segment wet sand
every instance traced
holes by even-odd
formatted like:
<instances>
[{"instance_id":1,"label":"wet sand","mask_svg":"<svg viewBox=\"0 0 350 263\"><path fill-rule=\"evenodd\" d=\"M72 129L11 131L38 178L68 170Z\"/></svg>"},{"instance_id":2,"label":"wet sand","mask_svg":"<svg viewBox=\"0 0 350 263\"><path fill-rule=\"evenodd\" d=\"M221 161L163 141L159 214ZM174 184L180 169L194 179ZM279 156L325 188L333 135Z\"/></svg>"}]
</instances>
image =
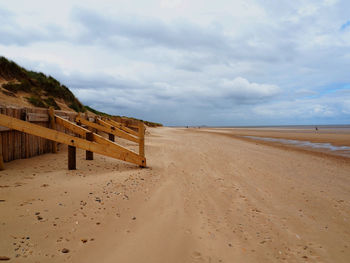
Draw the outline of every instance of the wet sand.
<instances>
[{"instance_id":1,"label":"wet sand","mask_svg":"<svg viewBox=\"0 0 350 263\"><path fill-rule=\"evenodd\" d=\"M340 151L334 151L308 147L304 147L301 149L295 145L287 145L283 143L267 141L262 141L263 138L290 140L294 140L302 142L306 142L326 144L330 144L337 147L345 146L346 148L350 147L350 128L341 128L337 129L325 128L321 128L317 131L313 128L303 129L305 128L291 128L269 127L262 128L222 128L200 129L192 129L193 131L214 133L223 135L238 139L249 141L253 141L259 143L272 146L276 146L282 148L286 148L293 150L297 150L308 151L312 153L324 154L328 154L332 156L341 156L350 157L348 151L344 153ZM257 137L261 138L260 141L250 137Z\"/></svg>"},{"instance_id":2,"label":"wet sand","mask_svg":"<svg viewBox=\"0 0 350 263\"><path fill-rule=\"evenodd\" d=\"M25 160L17 160L6 164L6 170L0 172L0 257L9 257L11 262L345 262L350 262L350 161L345 158L334 158L327 155L316 155L306 151L296 151L288 147L279 147L240 138L233 134L225 135L192 129L159 128L149 129L150 133L146 138L146 155L149 168L143 169L95 154L95 161L84 161L85 152L78 150L77 171L67 171L67 153L65 148L57 154L49 154ZM338 142L344 138L332 137ZM292 138L300 138L298 134Z\"/></svg>"}]
</instances>

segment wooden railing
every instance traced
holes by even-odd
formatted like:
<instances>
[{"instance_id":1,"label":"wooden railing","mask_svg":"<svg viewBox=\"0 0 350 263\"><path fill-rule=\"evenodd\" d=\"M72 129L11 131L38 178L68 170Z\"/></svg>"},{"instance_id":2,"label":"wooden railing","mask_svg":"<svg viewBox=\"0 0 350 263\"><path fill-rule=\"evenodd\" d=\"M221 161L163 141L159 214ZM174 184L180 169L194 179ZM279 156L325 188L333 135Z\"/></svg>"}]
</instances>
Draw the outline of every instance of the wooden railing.
<instances>
[{"instance_id":1,"label":"wooden railing","mask_svg":"<svg viewBox=\"0 0 350 263\"><path fill-rule=\"evenodd\" d=\"M136 130L134 124L132 128L128 127L123 123L107 118L92 117L87 115L81 116L77 114L58 111L52 109L40 112L28 112L26 111L14 114L6 109L5 114L1 109L0 120L0 130L3 129L0 133L0 168L3 167L3 160L6 162L14 159L25 158L48 152L57 152L57 143L68 144L68 169L76 169L76 148L80 148L86 150L86 160L93 160L93 153L97 153L144 167L146 166L146 161L144 149L144 126L143 122L139 122ZM139 152L137 153L122 146L114 142L115 136L139 144ZM42 145L36 140L28 141L26 136L41 138ZM37 154L29 155L29 148L35 148L38 150ZM97 133L102 133L100 132L109 134L109 139L107 139ZM17 135L5 134L17 131ZM37 121L42 125L34 124L33 121ZM13 151L17 152L16 156L12 156ZM6 141L7 137L11 140Z\"/></svg>"}]
</instances>

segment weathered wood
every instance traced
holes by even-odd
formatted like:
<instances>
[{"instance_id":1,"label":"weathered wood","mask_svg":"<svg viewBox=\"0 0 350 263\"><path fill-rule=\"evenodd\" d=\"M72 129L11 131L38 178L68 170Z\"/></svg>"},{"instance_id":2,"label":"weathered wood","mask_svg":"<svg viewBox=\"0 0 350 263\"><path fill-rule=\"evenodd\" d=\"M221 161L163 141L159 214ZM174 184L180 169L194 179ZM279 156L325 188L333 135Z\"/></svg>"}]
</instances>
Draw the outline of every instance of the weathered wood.
<instances>
[{"instance_id":1,"label":"weathered wood","mask_svg":"<svg viewBox=\"0 0 350 263\"><path fill-rule=\"evenodd\" d=\"M139 128L138 124L133 124L126 122L125 124L123 123L126 127L137 129Z\"/></svg>"},{"instance_id":2,"label":"weathered wood","mask_svg":"<svg viewBox=\"0 0 350 263\"><path fill-rule=\"evenodd\" d=\"M3 160L4 162L8 162L10 160L9 157L9 153L8 155L9 149L8 145L9 143L8 136L9 132L3 132L2 135L3 139L2 140L4 146L3 149Z\"/></svg>"},{"instance_id":3,"label":"weathered wood","mask_svg":"<svg viewBox=\"0 0 350 263\"><path fill-rule=\"evenodd\" d=\"M138 136L139 135L138 132L135 131L127 127L121 123L119 123L113 120L109 119L104 119L105 122L113 126L117 127L122 130L135 136Z\"/></svg>"},{"instance_id":4,"label":"weathered wood","mask_svg":"<svg viewBox=\"0 0 350 263\"><path fill-rule=\"evenodd\" d=\"M138 143L139 141L139 139L123 131L119 130L113 126L112 126L105 122L101 120L97 119L97 123L90 122L78 116L77 118L76 116L76 122L83 124L92 128L94 128L100 131L102 131L108 134L113 134L116 136Z\"/></svg>"},{"instance_id":5,"label":"weathered wood","mask_svg":"<svg viewBox=\"0 0 350 263\"><path fill-rule=\"evenodd\" d=\"M109 130L115 131L112 134L124 139L126 139L134 142L139 143L139 142L138 138L134 137L134 136L123 131L118 127L112 125L108 123L103 120L97 118L95 122L105 127L111 129Z\"/></svg>"},{"instance_id":6,"label":"weathered wood","mask_svg":"<svg viewBox=\"0 0 350 263\"><path fill-rule=\"evenodd\" d=\"M30 156L30 146L29 141L31 136L28 134L26 134L26 138L25 147L26 155L25 153L26 158L29 158Z\"/></svg>"},{"instance_id":7,"label":"weathered wood","mask_svg":"<svg viewBox=\"0 0 350 263\"><path fill-rule=\"evenodd\" d=\"M5 131L9 131L12 130L6 127L0 126L0 132Z\"/></svg>"},{"instance_id":8,"label":"weathered wood","mask_svg":"<svg viewBox=\"0 0 350 263\"><path fill-rule=\"evenodd\" d=\"M54 109L55 108L51 107L49 109L49 116L51 129L52 129L56 130L56 126L55 117ZM52 153L57 153L57 142L53 141L52 142Z\"/></svg>"},{"instance_id":9,"label":"weathered wood","mask_svg":"<svg viewBox=\"0 0 350 263\"><path fill-rule=\"evenodd\" d=\"M7 147L4 148L7 149L6 155L6 159L11 160L13 159L11 155L12 155L13 149L13 144L8 142L12 142L12 134L14 133L10 132L6 132L7 142ZM12 115L10 110L12 109L6 108L5 111L6 111L6 115L12 116Z\"/></svg>"},{"instance_id":10,"label":"weathered wood","mask_svg":"<svg viewBox=\"0 0 350 263\"><path fill-rule=\"evenodd\" d=\"M32 113L27 113L26 116L26 120L30 122L48 122L49 120L49 116L48 114Z\"/></svg>"},{"instance_id":11,"label":"weathered wood","mask_svg":"<svg viewBox=\"0 0 350 263\"><path fill-rule=\"evenodd\" d=\"M70 120L69 116L58 116L66 120ZM57 115L56 114L56 116L57 116Z\"/></svg>"},{"instance_id":12,"label":"weathered wood","mask_svg":"<svg viewBox=\"0 0 350 263\"><path fill-rule=\"evenodd\" d=\"M144 124L143 122L139 122L139 137L140 141L139 146L139 155L143 157L145 156L145 139L144 137L145 133L145 129Z\"/></svg>"},{"instance_id":13,"label":"weathered wood","mask_svg":"<svg viewBox=\"0 0 350 263\"><path fill-rule=\"evenodd\" d=\"M56 118L56 123L63 126L86 139L86 133L92 132L91 131L66 120L62 119L61 117L55 116ZM120 151L121 148L124 151L131 151L127 149L95 133L93 133L93 141L100 144L107 146L112 149L116 148L116 151Z\"/></svg>"},{"instance_id":14,"label":"weathered wood","mask_svg":"<svg viewBox=\"0 0 350 263\"><path fill-rule=\"evenodd\" d=\"M77 113L72 112L68 112L59 110L55 110L55 115L58 116L59 116L65 119L73 120L77 115Z\"/></svg>"},{"instance_id":15,"label":"weathered wood","mask_svg":"<svg viewBox=\"0 0 350 263\"><path fill-rule=\"evenodd\" d=\"M68 148L68 169L71 170L76 170L76 147L69 145Z\"/></svg>"},{"instance_id":16,"label":"weathered wood","mask_svg":"<svg viewBox=\"0 0 350 263\"><path fill-rule=\"evenodd\" d=\"M112 134L108 134L109 136L109 140L113 142L115 141L115 136Z\"/></svg>"},{"instance_id":17,"label":"weathered wood","mask_svg":"<svg viewBox=\"0 0 350 263\"><path fill-rule=\"evenodd\" d=\"M4 170L3 153L2 155L3 151L2 139L2 135L0 132L0 170Z\"/></svg>"},{"instance_id":18,"label":"weathered wood","mask_svg":"<svg viewBox=\"0 0 350 263\"><path fill-rule=\"evenodd\" d=\"M57 124L62 126L83 137L84 138L86 138L86 134L90 132L89 130L84 128L69 121L62 118L63 117L55 116L55 119Z\"/></svg>"},{"instance_id":19,"label":"weathered wood","mask_svg":"<svg viewBox=\"0 0 350 263\"><path fill-rule=\"evenodd\" d=\"M0 115L0 125L6 127L24 132L37 136L65 144L77 147L82 149L87 150L121 160L139 165L143 165L146 161L145 158L140 156L136 153L132 151L115 144L112 145L114 146L97 144L89 141L56 131L37 125L17 119L1 114Z\"/></svg>"},{"instance_id":20,"label":"weathered wood","mask_svg":"<svg viewBox=\"0 0 350 263\"><path fill-rule=\"evenodd\" d=\"M93 152L89 151L86 151L86 160L93 160ZM86 132L86 140L91 141L93 141L93 134L92 132L88 132L87 134Z\"/></svg>"}]
</instances>

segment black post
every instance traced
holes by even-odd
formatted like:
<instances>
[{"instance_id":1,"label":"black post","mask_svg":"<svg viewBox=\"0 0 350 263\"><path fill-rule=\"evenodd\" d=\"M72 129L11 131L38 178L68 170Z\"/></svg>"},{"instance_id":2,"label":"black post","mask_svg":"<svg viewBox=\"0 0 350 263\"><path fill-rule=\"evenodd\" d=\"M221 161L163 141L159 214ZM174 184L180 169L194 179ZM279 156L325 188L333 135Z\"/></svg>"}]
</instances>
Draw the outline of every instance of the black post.
<instances>
[{"instance_id":1,"label":"black post","mask_svg":"<svg viewBox=\"0 0 350 263\"><path fill-rule=\"evenodd\" d=\"M68 148L68 169L71 170L76 170L76 147L72 146L69 145Z\"/></svg>"},{"instance_id":2,"label":"black post","mask_svg":"<svg viewBox=\"0 0 350 263\"><path fill-rule=\"evenodd\" d=\"M86 160L93 160L93 152L89 151L86 151ZM86 140L91 141L93 141L93 133L91 132L87 133L86 134Z\"/></svg>"}]
</instances>

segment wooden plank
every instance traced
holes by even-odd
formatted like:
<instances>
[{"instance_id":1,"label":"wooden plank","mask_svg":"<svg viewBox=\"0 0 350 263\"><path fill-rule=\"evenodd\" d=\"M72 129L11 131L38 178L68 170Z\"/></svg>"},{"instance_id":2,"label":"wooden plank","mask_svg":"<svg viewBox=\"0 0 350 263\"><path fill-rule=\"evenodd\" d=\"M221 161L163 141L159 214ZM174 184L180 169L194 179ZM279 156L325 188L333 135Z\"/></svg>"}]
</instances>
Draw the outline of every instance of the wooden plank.
<instances>
[{"instance_id":1,"label":"wooden plank","mask_svg":"<svg viewBox=\"0 0 350 263\"><path fill-rule=\"evenodd\" d=\"M30 135L29 134L25 134L25 150L26 154L25 152L25 157L28 158L30 157L30 147L29 143L30 137L29 139Z\"/></svg>"},{"instance_id":2,"label":"wooden plank","mask_svg":"<svg viewBox=\"0 0 350 263\"><path fill-rule=\"evenodd\" d=\"M75 124L71 122L65 120L58 116L55 116L56 122L58 124L66 128L83 137L84 138L86 138L86 134L91 132L91 131ZM112 149L116 149L116 151L119 151L120 149L129 151L125 148L101 136L95 133L92 134L93 138L93 141L103 145L107 146Z\"/></svg>"},{"instance_id":3,"label":"wooden plank","mask_svg":"<svg viewBox=\"0 0 350 263\"><path fill-rule=\"evenodd\" d=\"M13 139L14 149L13 148L14 152L13 157L14 161L16 159L18 159L18 155L19 145L17 137L18 138L17 134L18 136L18 132L17 131L13 131L13 135L14 135Z\"/></svg>"},{"instance_id":4,"label":"wooden plank","mask_svg":"<svg viewBox=\"0 0 350 263\"><path fill-rule=\"evenodd\" d=\"M138 129L139 125L138 127L140 121L127 118L121 118L120 122L127 127L134 128L134 129Z\"/></svg>"},{"instance_id":5,"label":"wooden plank","mask_svg":"<svg viewBox=\"0 0 350 263\"><path fill-rule=\"evenodd\" d=\"M84 139L75 137L61 132L56 131L37 125L1 114L0 115L0 125L31 134L37 136L51 140L83 149L87 150L121 160L143 166L146 162L145 158L140 156L136 153L123 147L113 143L113 147L106 145L102 145L94 142L90 142Z\"/></svg>"},{"instance_id":6,"label":"wooden plank","mask_svg":"<svg viewBox=\"0 0 350 263\"><path fill-rule=\"evenodd\" d=\"M139 136L140 140L139 147L139 155L143 157L145 156L145 138L144 140L145 130L144 124L145 123L141 122L139 124Z\"/></svg>"},{"instance_id":7,"label":"wooden plank","mask_svg":"<svg viewBox=\"0 0 350 263\"><path fill-rule=\"evenodd\" d=\"M105 122L113 126L117 127L122 130L135 136L138 136L139 134L139 133L127 127L121 123L119 123L110 119L104 119Z\"/></svg>"},{"instance_id":8,"label":"wooden plank","mask_svg":"<svg viewBox=\"0 0 350 263\"><path fill-rule=\"evenodd\" d=\"M138 129L139 126L134 124L128 123L126 123L125 126L128 127L136 129Z\"/></svg>"},{"instance_id":9,"label":"wooden plank","mask_svg":"<svg viewBox=\"0 0 350 263\"><path fill-rule=\"evenodd\" d=\"M9 153L8 155L9 148L8 143L9 145L8 136L9 132L6 132L2 133L3 140L2 138L3 144L3 158L4 162L8 162L9 160Z\"/></svg>"},{"instance_id":10,"label":"wooden plank","mask_svg":"<svg viewBox=\"0 0 350 263\"><path fill-rule=\"evenodd\" d=\"M62 126L74 132L74 133L79 135L83 137L84 138L86 138L86 133L87 133L91 132L89 130L75 124L58 116L55 116L55 120L57 124Z\"/></svg>"},{"instance_id":11,"label":"wooden plank","mask_svg":"<svg viewBox=\"0 0 350 263\"><path fill-rule=\"evenodd\" d=\"M9 131L8 134L8 161L10 161L14 160L13 155L13 149L14 145L13 140L13 131ZM13 112L11 108L7 108L6 111L7 111L7 115L9 116L13 116Z\"/></svg>"},{"instance_id":12,"label":"wooden plank","mask_svg":"<svg viewBox=\"0 0 350 263\"><path fill-rule=\"evenodd\" d=\"M80 122L80 123L104 132L108 134L113 134L124 139L126 139L137 143L139 142L138 138L135 137L123 131L117 129L113 126L109 125L109 124L97 119L98 123L93 123L86 120L78 116L76 119L76 122Z\"/></svg>"},{"instance_id":13,"label":"wooden plank","mask_svg":"<svg viewBox=\"0 0 350 263\"><path fill-rule=\"evenodd\" d=\"M100 119L96 119L97 124L101 124L100 125L105 127L110 130L109 134L112 134L124 139L129 140L134 142L139 143L139 139L130 134L127 133L121 130L117 127L111 125L104 121ZM112 131L114 132L111 132Z\"/></svg>"},{"instance_id":14,"label":"wooden plank","mask_svg":"<svg viewBox=\"0 0 350 263\"><path fill-rule=\"evenodd\" d=\"M4 170L3 154L2 154L3 152L2 139L2 135L0 132L0 170Z\"/></svg>"},{"instance_id":15,"label":"wooden plank","mask_svg":"<svg viewBox=\"0 0 350 263\"><path fill-rule=\"evenodd\" d=\"M21 133L21 157L22 159L26 158L26 135L25 133Z\"/></svg>"},{"instance_id":16,"label":"wooden plank","mask_svg":"<svg viewBox=\"0 0 350 263\"><path fill-rule=\"evenodd\" d=\"M13 152L12 159L14 160L18 158L16 158L17 152L17 131L12 131L12 136ZM16 111L16 109L12 109L12 117L17 118Z\"/></svg>"},{"instance_id":17,"label":"wooden plank","mask_svg":"<svg viewBox=\"0 0 350 263\"><path fill-rule=\"evenodd\" d=\"M27 113L26 117L26 121L33 122L48 122L49 120L49 116L48 114L34 113Z\"/></svg>"},{"instance_id":18,"label":"wooden plank","mask_svg":"<svg viewBox=\"0 0 350 263\"><path fill-rule=\"evenodd\" d=\"M56 129L56 125L55 118L54 109L55 108L51 107L49 109L49 116L51 129L57 130ZM52 153L57 153L57 142L53 141L52 142Z\"/></svg>"},{"instance_id":19,"label":"wooden plank","mask_svg":"<svg viewBox=\"0 0 350 263\"><path fill-rule=\"evenodd\" d=\"M21 157L21 140L20 135L21 133L17 131L15 131L15 153L14 158L16 159L20 159ZM19 119L21 118L21 114L20 109L16 109L15 112L15 117Z\"/></svg>"},{"instance_id":20,"label":"wooden plank","mask_svg":"<svg viewBox=\"0 0 350 263\"><path fill-rule=\"evenodd\" d=\"M12 130L6 127L0 126L0 132L5 131L9 131Z\"/></svg>"}]
</instances>

